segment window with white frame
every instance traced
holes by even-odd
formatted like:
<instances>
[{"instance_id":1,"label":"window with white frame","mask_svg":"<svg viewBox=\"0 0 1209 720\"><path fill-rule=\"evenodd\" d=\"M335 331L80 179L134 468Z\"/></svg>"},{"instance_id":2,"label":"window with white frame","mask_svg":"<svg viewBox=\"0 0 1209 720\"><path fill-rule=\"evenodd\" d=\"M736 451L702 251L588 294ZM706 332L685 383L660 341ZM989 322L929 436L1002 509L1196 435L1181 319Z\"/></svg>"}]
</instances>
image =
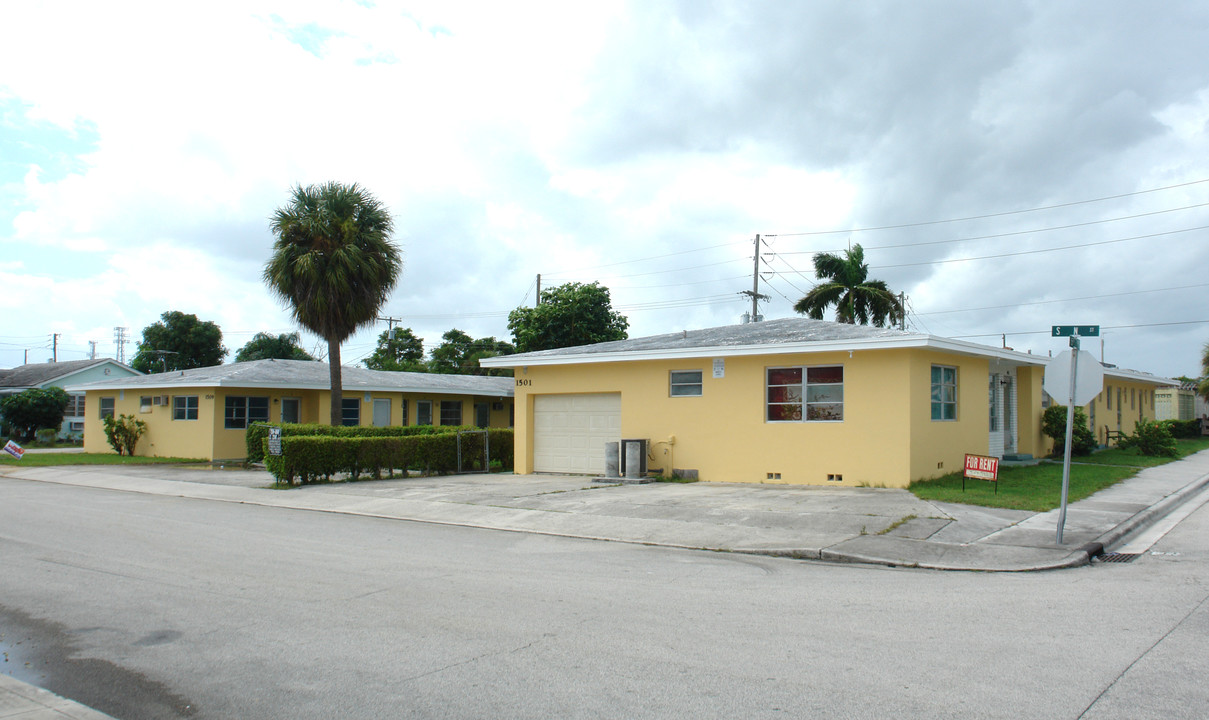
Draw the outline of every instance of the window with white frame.
<instances>
[{"instance_id":1,"label":"window with white frame","mask_svg":"<svg viewBox=\"0 0 1209 720\"><path fill-rule=\"evenodd\" d=\"M766 372L766 421L771 422L837 422L843 420L843 366L809 366L797 367L768 368Z\"/></svg>"},{"instance_id":2,"label":"window with white frame","mask_svg":"<svg viewBox=\"0 0 1209 720\"><path fill-rule=\"evenodd\" d=\"M101 397L99 400L99 416L101 419L114 416L115 412L115 398L111 397Z\"/></svg>"},{"instance_id":3,"label":"window with white frame","mask_svg":"<svg viewBox=\"0 0 1209 720\"><path fill-rule=\"evenodd\" d=\"M85 396L82 394L78 395L70 395L68 404L64 411L64 417L81 417L85 415Z\"/></svg>"},{"instance_id":4,"label":"window with white frame","mask_svg":"<svg viewBox=\"0 0 1209 720\"><path fill-rule=\"evenodd\" d=\"M703 387L702 378L704 373L700 370L674 370L669 372L669 397L694 397L701 396Z\"/></svg>"},{"instance_id":5,"label":"window with white frame","mask_svg":"<svg viewBox=\"0 0 1209 720\"><path fill-rule=\"evenodd\" d=\"M341 413L341 422L343 426L360 426L361 399L357 398L342 398Z\"/></svg>"},{"instance_id":6,"label":"window with white frame","mask_svg":"<svg viewBox=\"0 0 1209 720\"><path fill-rule=\"evenodd\" d=\"M989 431L994 432L999 431L999 397L998 393L999 377L998 373L989 375L988 392L989 416ZM935 406L936 401L935 394L933 396L933 412L932 419L938 419ZM935 391L935 372L936 368L934 366L933 371L933 394Z\"/></svg>"},{"instance_id":7,"label":"window with white frame","mask_svg":"<svg viewBox=\"0 0 1209 720\"><path fill-rule=\"evenodd\" d=\"M199 396L173 396L173 420L197 420L199 408Z\"/></svg>"},{"instance_id":8,"label":"window with white frame","mask_svg":"<svg viewBox=\"0 0 1209 720\"><path fill-rule=\"evenodd\" d=\"M931 419L947 421L956 420L956 414L957 368L949 366L932 365L931 370Z\"/></svg>"},{"instance_id":9,"label":"window with white frame","mask_svg":"<svg viewBox=\"0 0 1209 720\"><path fill-rule=\"evenodd\" d=\"M269 419L269 398L252 396L227 396L225 400L224 415L224 428L229 429L243 429L254 423L267 423Z\"/></svg>"}]
</instances>

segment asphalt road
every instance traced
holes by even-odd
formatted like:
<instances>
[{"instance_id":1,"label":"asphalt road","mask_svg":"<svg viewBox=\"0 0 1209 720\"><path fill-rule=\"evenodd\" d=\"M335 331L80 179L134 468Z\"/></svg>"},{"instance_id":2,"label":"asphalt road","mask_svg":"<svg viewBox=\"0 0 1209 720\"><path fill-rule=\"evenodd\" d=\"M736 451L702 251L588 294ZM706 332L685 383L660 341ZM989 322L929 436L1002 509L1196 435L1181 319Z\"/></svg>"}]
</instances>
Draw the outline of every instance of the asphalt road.
<instances>
[{"instance_id":1,"label":"asphalt road","mask_svg":"<svg viewBox=\"0 0 1209 720\"><path fill-rule=\"evenodd\" d=\"M0 478L0 647L9 655L1 670L122 718L666 717L1197 718L1209 717L1209 539L1209 509L1200 508L1136 562L1029 574L954 573L852 566L656 548L105 491Z\"/></svg>"}]
</instances>

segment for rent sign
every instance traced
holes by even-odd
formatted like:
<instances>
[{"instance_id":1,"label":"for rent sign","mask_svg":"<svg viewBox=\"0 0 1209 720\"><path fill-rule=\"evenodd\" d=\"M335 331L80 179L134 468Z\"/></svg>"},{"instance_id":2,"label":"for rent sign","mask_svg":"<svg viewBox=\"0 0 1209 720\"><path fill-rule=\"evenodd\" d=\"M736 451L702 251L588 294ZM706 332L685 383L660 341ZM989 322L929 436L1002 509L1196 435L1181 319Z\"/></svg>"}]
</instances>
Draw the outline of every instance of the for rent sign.
<instances>
[{"instance_id":1,"label":"for rent sign","mask_svg":"<svg viewBox=\"0 0 1209 720\"><path fill-rule=\"evenodd\" d=\"M994 457L966 454L964 476L968 478L973 478L993 481L997 481L997 475L999 459Z\"/></svg>"}]
</instances>

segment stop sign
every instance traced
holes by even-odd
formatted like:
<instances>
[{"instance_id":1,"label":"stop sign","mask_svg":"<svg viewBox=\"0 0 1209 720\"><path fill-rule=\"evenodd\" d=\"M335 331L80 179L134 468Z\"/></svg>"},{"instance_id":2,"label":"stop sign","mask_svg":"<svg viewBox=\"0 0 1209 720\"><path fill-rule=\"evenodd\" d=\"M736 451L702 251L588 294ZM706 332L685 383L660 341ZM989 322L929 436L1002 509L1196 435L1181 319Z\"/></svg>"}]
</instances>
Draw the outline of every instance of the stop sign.
<instances>
[{"instance_id":1,"label":"stop sign","mask_svg":"<svg viewBox=\"0 0 1209 720\"><path fill-rule=\"evenodd\" d=\"M1045 367L1043 385L1043 389L1058 402L1063 403L1071 402L1075 406L1085 405L1093 400L1103 389L1103 366L1087 351L1079 351L1076 357L1076 374L1073 401L1070 396L1071 364L1071 354L1075 350L1069 349L1051 358Z\"/></svg>"}]
</instances>

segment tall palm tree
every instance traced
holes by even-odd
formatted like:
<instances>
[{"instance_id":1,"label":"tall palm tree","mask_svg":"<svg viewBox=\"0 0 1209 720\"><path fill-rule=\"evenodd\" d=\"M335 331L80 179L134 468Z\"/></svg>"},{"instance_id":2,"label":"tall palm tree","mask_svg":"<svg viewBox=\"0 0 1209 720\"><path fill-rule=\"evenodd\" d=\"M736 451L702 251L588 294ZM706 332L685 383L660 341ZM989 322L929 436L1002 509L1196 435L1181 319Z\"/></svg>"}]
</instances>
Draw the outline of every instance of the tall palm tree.
<instances>
[{"instance_id":1,"label":"tall palm tree","mask_svg":"<svg viewBox=\"0 0 1209 720\"><path fill-rule=\"evenodd\" d=\"M898 297L890 291L884 281L868 279L868 265L864 262L862 245L856 244L841 256L829 253L817 253L813 260L816 276L825 281L811 290L794 305L794 310L815 319L823 319L824 311L832 305L836 305L836 321L842 323L866 325L870 323L880 328L895 323L903 317L904 309Z\"/></svg>"},{"instance_id":2,"label":"tall palm tree","mask_svg":"<svg viewBox=\"0 0 1209 720\"><path fill-rule=\"evenodd\" d=\"M358 329L372 322L398 280L402 262L398 248L390 241L394 226L389 212L372 194L358 186L331 182L321 185L295 186L290 203L276 210L270 225L275 238L273 253L262 274L271 291L289 305L297 322L327 341L331 388L331 425L341 424L342 390L340 344Z\"/></svg>"}]
</instances>

